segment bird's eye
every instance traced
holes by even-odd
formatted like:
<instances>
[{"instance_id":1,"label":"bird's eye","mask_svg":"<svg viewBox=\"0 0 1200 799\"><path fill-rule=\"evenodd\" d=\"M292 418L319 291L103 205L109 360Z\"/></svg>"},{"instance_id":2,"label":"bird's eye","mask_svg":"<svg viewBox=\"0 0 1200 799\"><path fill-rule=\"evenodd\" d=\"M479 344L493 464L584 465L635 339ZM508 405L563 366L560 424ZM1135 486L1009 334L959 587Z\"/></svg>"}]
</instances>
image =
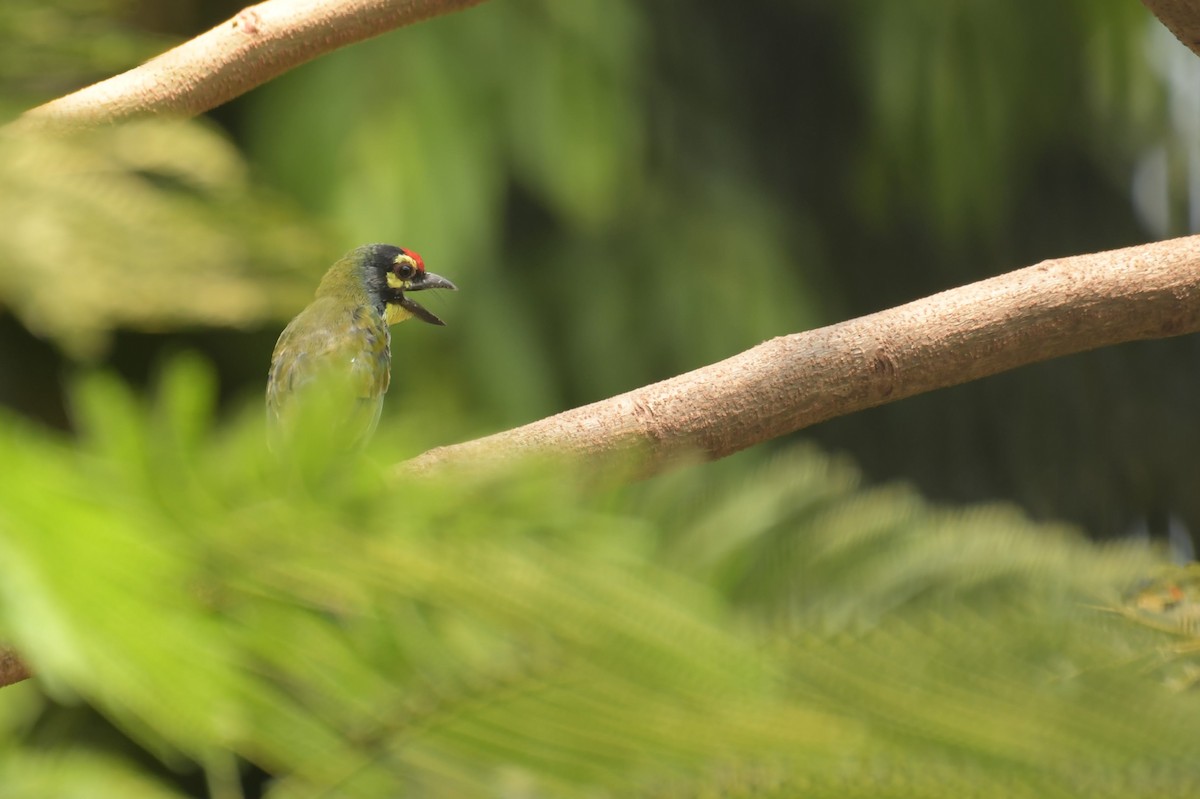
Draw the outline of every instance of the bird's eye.
<instances>
[{"instance_id":1,"label":"bird's eye","mask_svg":"<svg viewBox=\"0 0 1200 799\"><path fill-rule=\"evenodd\" d=\"M402 263L397 265L394 271L395 273L400 279L405 280L412 278L415 273L415 268L409 263Z\"/></svg>"}]
</instances>

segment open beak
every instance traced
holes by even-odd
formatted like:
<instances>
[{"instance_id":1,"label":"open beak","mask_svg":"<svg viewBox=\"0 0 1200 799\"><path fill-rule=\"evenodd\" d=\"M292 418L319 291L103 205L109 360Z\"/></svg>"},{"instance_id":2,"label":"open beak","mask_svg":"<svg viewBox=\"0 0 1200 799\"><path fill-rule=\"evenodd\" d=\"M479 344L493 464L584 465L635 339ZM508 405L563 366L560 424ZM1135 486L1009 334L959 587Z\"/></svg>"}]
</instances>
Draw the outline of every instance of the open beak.
<instances>
[{"instance_id":1,"label":"open beak","mask_svg":"<svg viewBox=\"0 0 1200 799\"><path fill-rule=\"evenodd\" d=\"M418 303L407 296L405 292L412 292L430 289L445 289L453 291L457 291L457 286L449 280L436 274L426 272L418 274L403 290L396 292L400 295L392 301L408 311L415 317L427 323L441 326L445 324L441 319Z\"/></svg>"}]
</instances>

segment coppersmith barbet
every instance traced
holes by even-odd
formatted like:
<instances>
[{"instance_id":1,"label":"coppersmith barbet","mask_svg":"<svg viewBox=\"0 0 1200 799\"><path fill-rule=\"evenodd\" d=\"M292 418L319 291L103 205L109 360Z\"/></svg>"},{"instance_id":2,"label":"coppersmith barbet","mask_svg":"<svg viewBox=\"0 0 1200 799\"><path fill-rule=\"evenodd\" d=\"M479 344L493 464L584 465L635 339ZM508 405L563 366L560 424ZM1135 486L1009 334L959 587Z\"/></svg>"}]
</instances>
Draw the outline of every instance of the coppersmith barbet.
<instances>
[{"instance_id":1,"label":"coppersmith barbet","mask_svg":"<svg viewBox=\"0 0 1200 799\"><path fill-rule=\"evenodd\" d=\"M359 247L338 260L327 272L316 290L315 299L286 326L273 350L266 395L269 421L274 437L288 428L299 397L312 390L320 390L323 381L340 382L359 402L345 417L347 443L361 443L373 433L380 417L384 396L390 384L390 326L413 317L434 325L444 325L443 321L409 297L407 293L436 288L456 290L456 286L446 278L427 272L419 254L387 243Z\"/></svg>"}]
</instances>

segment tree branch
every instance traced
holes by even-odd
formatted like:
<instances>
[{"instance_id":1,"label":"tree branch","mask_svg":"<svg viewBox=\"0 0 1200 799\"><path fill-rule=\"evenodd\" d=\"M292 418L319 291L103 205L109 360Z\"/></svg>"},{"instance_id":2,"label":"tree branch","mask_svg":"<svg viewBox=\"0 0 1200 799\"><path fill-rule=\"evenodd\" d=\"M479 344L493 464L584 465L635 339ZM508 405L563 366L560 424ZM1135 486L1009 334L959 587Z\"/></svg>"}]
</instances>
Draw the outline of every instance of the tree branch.
<instances>
[{"instance_id":1,"label":"tree branch","mask_svg":"<svg viewBox=\"0 0 1200 799\"><path fill-rule=\"evenodd\" d=\"M1149 9L1176 38L1196 54L1200 56L1200 0L1142 0L1143 4Z\"/></svg>"},{"instance_id":2,"label":"tree branch","mask_svg":"<svg viewBox=\"0 0 1200 799\"><path fill-rule=\"evenodd\" d=\"M13 650L0 645L0 688L26 679L32 675L28 667Z\"/></svg>"},{"instance_id":3,"label":"tree branch","mask_svg":"<svg viewBox=\"0 0 1200 799\"><path fill-rule=\"evenodd\" d=\"M246 8L226 22L133 69L28 111L10 126L16 129L73 128L107 124L144 116L195 116L226 102L317 56L397 28L478 4L484 0L269 0Z\"/></svg>"},{"instance_id":4,"label":"tree branch","mask_svg":"<svg viewBox=\"0 0 1200 799\"><path fill-rule=\"evenodd\" d=\"M880 312L820 329L776 338L721 362L628 393L474 441L433 449L396 467L396 475L426 472L443 466L488 464L525 454L636 458L641 475L657 473L675 460L699 454L712 460L828 419L1056 357L1129 341L1175 336L1200 330L1200 235L1119 250L1052 260Z\"/></svg>"}]
</instances>

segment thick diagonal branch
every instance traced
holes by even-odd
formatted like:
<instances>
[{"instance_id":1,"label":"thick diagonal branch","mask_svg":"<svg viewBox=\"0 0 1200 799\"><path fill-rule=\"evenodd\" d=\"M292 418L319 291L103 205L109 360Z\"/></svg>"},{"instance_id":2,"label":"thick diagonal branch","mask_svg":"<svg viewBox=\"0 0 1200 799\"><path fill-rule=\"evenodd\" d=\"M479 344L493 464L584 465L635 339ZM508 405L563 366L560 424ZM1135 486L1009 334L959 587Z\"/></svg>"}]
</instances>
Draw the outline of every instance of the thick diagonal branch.
<instances>
[{"instance_id":1,"label":"thick diagonal branch","mask_svg":"<svg viewBox=\"0 0 1200 799\"><path fill-rule=\"evenodd\" d=\"M1200 235L1119 250L1052 260L874 314L815 330L776 338L719 363L509 431L428 452L397 467L401 473L424 472L440 466L485 464L530 453L596 458L611 455L638 458L640 471L650 475L677 458L699 455L713 460L824 420L1052 358L1128 341L1174 336L1200 330Z\"/></svg>"},{"instance_id":2,"label":"thick diagonal branch","mask_svg":"<svg viewBox=\"0 0 1200 799\"><path fill-rule=\"evenodd\" d=\"M226 102L303 63L335 49L385 33L393 29L475 5L484 0L269 0L246 8L231 19L136 68L30 110L12 124L19 129L87 127L147 116L193 117Z\"/></svg>"}]
</instances>

